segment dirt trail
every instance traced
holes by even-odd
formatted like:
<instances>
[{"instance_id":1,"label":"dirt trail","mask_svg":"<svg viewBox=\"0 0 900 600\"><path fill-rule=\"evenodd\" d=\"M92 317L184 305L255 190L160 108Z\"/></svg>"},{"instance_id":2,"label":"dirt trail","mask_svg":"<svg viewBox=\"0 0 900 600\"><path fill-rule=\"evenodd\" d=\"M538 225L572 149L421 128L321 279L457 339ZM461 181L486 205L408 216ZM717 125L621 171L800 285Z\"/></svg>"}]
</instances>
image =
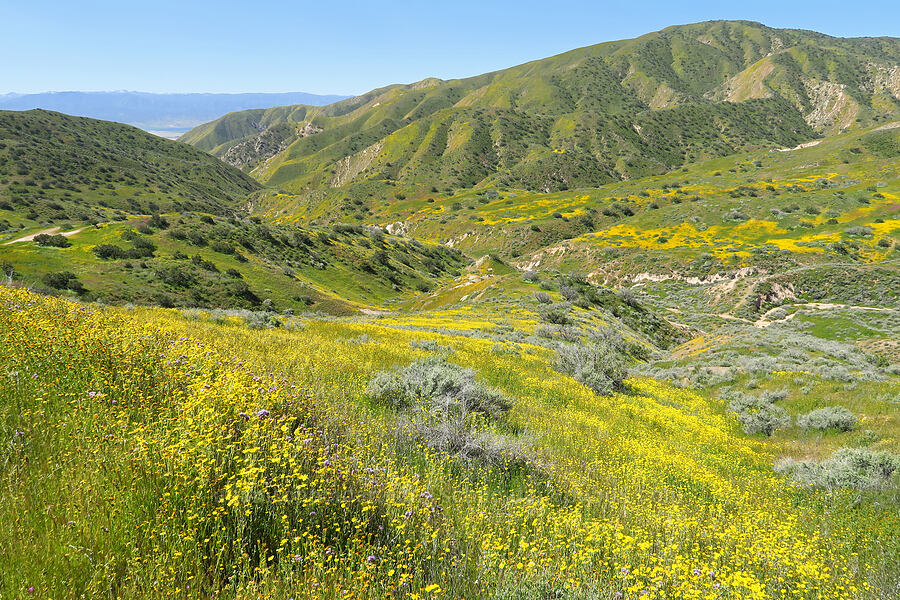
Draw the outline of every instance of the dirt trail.
<instances>
[{"instance_id":1,"label":"dirt trail","mask_svg":"<svg viewBox=\"0 0 900 600\"><path fill-rule=\"evenodd\" d=\"M72 236L83 231L87 227L83 227L71 231L59 233L60 227L57 226L34 233L11 241L6 242L2 245L9 245L20 242L26 242L33 241L36 236L43 234L51 235L58 234L67 237Z\"/></svg>"}]
</instances>

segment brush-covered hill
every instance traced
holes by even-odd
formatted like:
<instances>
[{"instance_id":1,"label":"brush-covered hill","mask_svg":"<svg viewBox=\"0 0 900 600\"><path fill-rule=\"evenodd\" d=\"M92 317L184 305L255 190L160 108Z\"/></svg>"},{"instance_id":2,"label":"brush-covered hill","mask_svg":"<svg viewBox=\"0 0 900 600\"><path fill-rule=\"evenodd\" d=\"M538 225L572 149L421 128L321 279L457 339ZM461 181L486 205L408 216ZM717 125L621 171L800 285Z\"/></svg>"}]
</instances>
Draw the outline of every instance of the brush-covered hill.
<instances>
[{"instance_id":1,"label":"brush-covered hill","mask_svg":"<svg viewBox=\"0 0 900 600\"><path fill-rule=\"evenodd\" d=\"M130 126L38 110L23 112L0 112L0 277L44 291L106 302L231 309L317 311L343 314L417 294L448 283L468 261L461 253L439 245L387 235L380 229L355 225L324 227L267 224L244 213L248 198L261 187L253 179L207 153L178 142L162 139Z\"/></svg>"},{"instance_id":2,"label":"brush-covered hill","mask_svg":"<svg viewBox=\"0 0 900 600\"><path fill-rule=\"evenodd\" d=\"M31 227L41 224L101 222L126 214L147 214L182 210L218 213L244 203L248 195L261 187L253 179L207 154L184 144L160 138L130 126L41 110L22 111L0 111L0 230L14 226Z\"/></svg>"},{"instance_id":3,"label":"brush-covered hill","mask_svg":"<svg viewBox=\"0 0 900 600\"><path fill-rule=\"evenodd\" d=\"M258 219L212 216L207 214L185 213L160 216L137 216L60 233L55 231L0 241L0 277L45 292L117 304L128 303L264 311L314 311L335 314L354 314L367 307L387 305L396 300L405 300L449 283L469 261L462 253L441 245L384 234L381 229L351 226L304 228L291 225L267 225Z\"/></svg>"},{"instance_id":4,"label":"brush-covered hill","mask_svg":"<svg viewBox=\"0 0 900 600\"><path fill-rule=\"evenodd\" d=\"M543 191L595 185L668 171L679 165L757 147L792 146L824 134L871 125L897 113L900 102L900 40L893 38L842 39L807 31L774 29L752 22L715 21L669 28L634 39L600 44L476 77L449 81L430 79L409 85L390 86L324 107L295 106L233 113L188 132L181 139L247 171L263 182L290 192L331 197L360 195L381 200L482 185L505 185Z\"/></svg>"}]
</instances>

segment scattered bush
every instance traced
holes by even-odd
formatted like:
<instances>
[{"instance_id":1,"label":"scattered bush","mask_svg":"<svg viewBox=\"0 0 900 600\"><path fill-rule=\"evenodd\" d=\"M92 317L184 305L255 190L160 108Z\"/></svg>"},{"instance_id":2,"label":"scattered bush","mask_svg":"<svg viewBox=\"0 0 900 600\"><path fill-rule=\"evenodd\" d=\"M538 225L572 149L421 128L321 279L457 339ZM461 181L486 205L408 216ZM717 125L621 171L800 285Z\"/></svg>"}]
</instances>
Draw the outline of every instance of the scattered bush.
<instances>
[{"instance_id":1,"label":"scattered bush","mask_svg":"<svg viewBox=\"0 0 900 600\"><path fill-rule=\"evenodd\" d=\"M128 257L127 251L124 249L118 246L110 244L101 244L96 246L92 249L93 253L99 258L112 260L119 259L123 259Z\"/></svg>"},{"instance_id":2,"label":"scattered bush","mask_svg":"<svg viewBox=\"0 0 900 600\"><path fill-rule=\"evenodd\" d=\"M157 229L168 229L169 225L168 221L163 217L158 214L153 214L150 218L147 223L149 227Z\"/></svg>"},{"instance_id":3,"label":"scattered bush","mask_svg":"<svg viewBox=\"0 0 900 600\"><path fill-rule=\"evenodd\" d=\"M760 433L770 437L777 429L790 426L791 420L786 411L781 407L774 405L776 401L784 398L787 394L783 392L765 392L758 396L746 394L740 394L731 399L728 407L730 411L736 414L744 432L750 435Z\"/></svg>"},{"instance_id":4,"label":"scattered bush","mask_svg":"<svg viewBox=\"0 0 900 600\"><path fill-rule=\"evenodd\" d=\"M164 283L176 287L184 288L192 286L196 281L194 275L184 268L177 266L173 266L166 268L161 268L156 271L157 277Z\"/></svg>"},{"instance_id":5,"label":"scattered bush","mask_svg":"<svg viewBox=\"0 0 900 600\"><path fill-rule=\"evenodd\" d=\"M245 321L249 329L266 329L277 328L281 326L281 321L273 315L262 312L253 312L245 316Z\"/></svg>"},{"instance_id":6,"label":"scattered bush","mask_svg":"<svg viewBox=\"0 0 900 600\"><path fill-rule=\"evenodd\" d=\"M82 283L78 281L77 276L70 272L47 272L42 278L42 282L49 287L62 290L69 289L78 293L83 293L86 291Z\"/></svg>"},{"instance_id":7,"label":"scattered bush","mask_svg":"<svg viewBox=\"0 0 900 600\"><path fill-rule=\"evenodd\" d=\"M849 236L858 237L866 237L871 236L873 232L872 228L864 226L853 226L845 229L844 233Z\"/></svg>"},{"instance_id":8,"label":"scattered bush","mask_svg":"<svg viewBox=\"0 0 900 600\"><path fill-rule=\"evenodd\" d=\"M843 407L827 407L811 411L811 412L800 416L797 420L797 425L804 429L816 429L820 430L833 429L841 431L850 431L856 428L857 418L847 409Z\"/></svg>"},{"instance_id":9,"label":"scattered bush","mask_svg":"<svg viewBox=\"0 0 900 600\"><path fill-rule=\"evenodd\" d=\"M71 242L64 235L56 235L40 234L34 237L34 241L37 245L62 248L66 248L71 246Z\"/></svg>"},{"instance_id":10,"label":"scattered bush","mask_svg":"<svg viewBox=\"0 0 900 600\"><path fill-rule=\"evenodd\" d=\"M538 312L541 319L546 322L558 325L565 325L571 322L569 315L572 306L567 302L563 302L539 306Z\"/></svg>"},{"instance_id":11,"label":"scattered bush","mask_svg":"<svg viewBox=\"0 0 900 600\"><path fill-rule=\"evenodd\" d=\"M861 490L874 490L897 486L897 479L895 475L900 467L900 456L866 449L840 448L830 457L820 461L798 461L791 459L785 459L778 462L775 468L776 472L790 475L794 480L804 485L829 489L846 488Z\"/></svg>"},{"instance_id":12,"label":"scattered bush","mask_svg":"<svg viewBox=\"0 0 900 600\"><path fill-rule=\"evenodd\" d=\"M451 349L433 340L424 339L410 341L409 347L415 349L431 352L450 352Z\"/></svg>"},{"instance_id":13,"label":"scattered bush","mask_svg":"<svg viewBox=\"0 0 900 600\"><path fill-rule=\"evenodd\" d=\"M568 286L560 285L559 290L560 293L564 299L570 302L575 301L579 297L579 293L577 289Z\"/></svg>"},{"instance_id":14,"label":"scattered bush","mask_svg":"<svg viewBox=\"0 0 900 600\"><path fill-rule=\"evenodd\" d=\"M474 430L462 417L453 419L443 419L431 424L417 424L416 433L431 448L450 454L455 454L467 460L476 460L486 465L510 467L524 467L527 463L525 444L521 440L486 429Z\"/></svg>"},{"instance_id":15,"label":"scattered bush","mask_svg":"<svg viewBox=\"0 0 900 600\"><path fill-rule=\"evenodd\" d=\"M231 255L235 253L235 247L230 243L218 240L211 244L210 248L214 251L219 253Z\"/></svg>"},{"instance_id":16,"label":"scattered bush","mask_svg":"<svg viewBox=\"0 0 900 600\"><path fill-rule=\"evenodd\" d=\"M569 375L602 396L623 388L623 382L628 373L625 356L625 349L621 339L611 334L604 335L594 335L589 343L565 345L558 348L554 367L559 371Z\"/></svg>"},{"instance_id":17,"label":"scattered bush","mask_svg":"<svg viewBox=\"0 0 900 600\"><path fill-rule=\"evenodd\" d=\"M750 217L744 213L737 210L730 210L723 215L723 220L728 221L747 221Z\"/></svg>"},{"instance_id":18,"label":"scattered bush","mask_svg":"<svg viewBox=\"0 0 900 600\"><path fill-rule=\"evenodd\" d=\"M507 412L512 406L511 401L503 394L476 381L474 371L457 366L442 359L431 358L414 362L398 370L380 372L373 377L368 386L368 395L378 403L398 409L419 405L431 410L443 412L477 412L495 418Z\"/></svg>"}]
</instances>

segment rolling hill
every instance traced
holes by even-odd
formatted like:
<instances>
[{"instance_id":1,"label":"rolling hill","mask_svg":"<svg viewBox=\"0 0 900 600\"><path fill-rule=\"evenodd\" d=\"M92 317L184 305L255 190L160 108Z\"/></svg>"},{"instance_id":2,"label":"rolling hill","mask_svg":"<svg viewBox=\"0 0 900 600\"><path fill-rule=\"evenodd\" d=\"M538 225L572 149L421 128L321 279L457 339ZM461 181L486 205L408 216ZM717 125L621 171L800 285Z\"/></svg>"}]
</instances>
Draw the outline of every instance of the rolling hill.
<instances>
[{"instance_id":1,"label":"rolling hill","mask_svg":"<svg viewBox=\"0 0 900 600\"><path fill-rule=\"evenodd\" d=\"M364 307L428 290L447 281L468 263L462 253L431 243L405 240L362 226L300 228L293 225L271 225L249 218L245 209L249 198L261 188L253 179L202 151L120 124L38 110L24 112L0 111L0 258L4 275L51 293L63 293L106 302L271 310L313 310L350 314Z\"/></svg>"},{"instance_id":2,"label":"rolling hill","mask_svg":"<svg viewBox=\"0 0 900 600\"><path fill-rule=\"evenodd\" d=\"M180 139L244 169L265 184L290 192L337 199L357 192L381 202L392 200L397 192L406 196L478 186L508 186L546 192L601 184L665 172L677 166L753 148L790 147L820 136L877 124L897 113L900 102L900 42L897 38L843 39L801 30L772 29L749 21L716 21L669 28L634 39L600 44L476 77L447 81L430 79L408 85L393 85L324 107L294 106L234 113L190 131Z\"/></svg>"},{"instance_id":3,"label":"rolling hill","mask_svg":"<svg viewBox=\"0 0 900 600\"><path fill-rule=\"evenodd\" d=\"M216 212L235 207L260 187L254 180L205 153L176 142L162 139L130 126L40 110L22 111L0 111L0 225L28 227L64 222L79 223L99 222L127 214L148 214L178 210Z\"/></svg>"}]
</instances>

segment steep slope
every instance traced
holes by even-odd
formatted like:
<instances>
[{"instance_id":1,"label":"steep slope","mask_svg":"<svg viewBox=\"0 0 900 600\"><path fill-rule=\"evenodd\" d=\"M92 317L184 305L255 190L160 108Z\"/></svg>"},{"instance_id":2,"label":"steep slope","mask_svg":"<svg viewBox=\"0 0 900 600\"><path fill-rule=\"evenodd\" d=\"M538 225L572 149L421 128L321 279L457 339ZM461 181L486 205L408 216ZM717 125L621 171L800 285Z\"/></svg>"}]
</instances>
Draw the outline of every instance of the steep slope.
<instances>
[{"instance_id":1,"label":"steep slope","mask_svg":"<svg viewBox=\"0 0 900 600\"><path fill-rule=\"evenodd\" d=\"M202 152L183 144L162 139L130 126L40 110L22 112L0 111L0 225L30 227L40 224L67 222L98 222L130 214L147 214L177 210L199 210L216 213L243 203L249 194L259 189L259 184L239 171Z\"/></svg>"},{"instance_id":2,"label":"steep slope","mask_svg":"<svg viewBox=\"0 0 900 600\"><path fill-rule=\"evenodd\" d=\"M717 21L669 28L631 40L604 43L492 73L454 81L427 80L410 85L392 86L322 108L299 106L234 113L189 132L182 139L244 168L261 181L294 193L336 197L365 184L364 196L390 201L398 184L406 195L492 184L548 191L591 185L663 172L683 163L729 154L752 147L792 146L822 134L876 123L899 110L900 39L840 39L808 31L771 29L756 23Z\"/></svg>"}]
</instances>

